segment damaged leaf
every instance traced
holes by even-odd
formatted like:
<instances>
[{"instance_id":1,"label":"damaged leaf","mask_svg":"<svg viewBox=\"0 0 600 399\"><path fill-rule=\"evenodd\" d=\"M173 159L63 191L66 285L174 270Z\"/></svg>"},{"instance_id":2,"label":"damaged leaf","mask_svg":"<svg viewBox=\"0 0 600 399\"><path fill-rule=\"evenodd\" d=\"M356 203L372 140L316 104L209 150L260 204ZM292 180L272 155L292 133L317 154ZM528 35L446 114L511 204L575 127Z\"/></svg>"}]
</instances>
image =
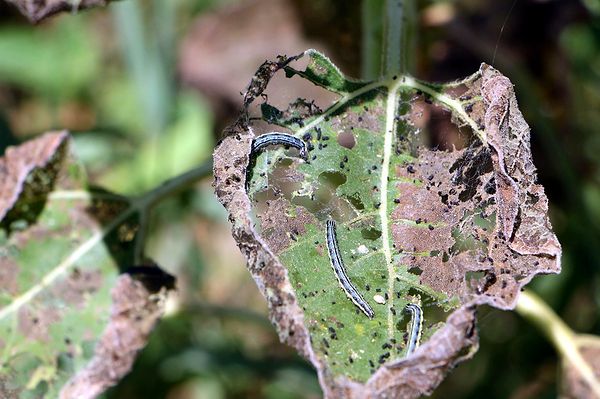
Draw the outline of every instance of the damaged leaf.
<instances>
[{"instance_id":1,"label":"damaged leaf","mask_svg":"<svg viewBox=\"0 0 600 399\"><path fill-rule=\"evenodd\" d=\"M301 78L338 96L337 100L325 107L313 105L310 99L293 99L283 111L267 101L260 106L262 120L273 125L267 128L245 113L229 130L214 155L215 194L229 211L235 239L248 260L251 273L267 299L273 321L281 337L314 364L327 397L413 397L432 392L451 368L476 350L475 306L484 303L503 309L513 309L520 289L538 273L559 273L561 249L547 218L547 198L537 182L529 146L529 129L518 109L511 81L487 65L463 81L444 85L428 84L404 75L373 83L349 79L323 55L311 50L301 54L309 63L303 70L293 67L302 57L282 58L267 75L259 70L245 95L245 106L262 95L270 77L282 68L287 77ZM418 126L427 103L448 114L468 145L461 148L428 148L423 144L432 139ZM359 294L375 312L372 318L361 312L352 295L332 267L331 241L326 233L326 221L335 219L337 241L342 267ZM251 142L261 132L287 132L304 141L309 155L305 158L294 148L274 145L257 154L250 154ZM417 304L423 311L420 348L407 357L412 321L406 305Z\"/></svg>"},{"instance_id":2,"label":"damaged leaf","mask_svg":"<svg viewBox=\"0 0 600 399\"><path fill-rule=\"evenodd\" d=\"M117 381L128 371L138 350L144 345L146 337L162 311L161 299L165 293L154 294L163 287L174 283L156 267L149 267L163 280L150 289L144 278L137 279L139 267L133 268L139 216L135 205L125 198L103 191L88 191L85 173L69 151L69 135L65 131L47 134L17 147L9 147L0 162L0 225L0 397L58 397L64 384L72 378L75 383L84 376L95 381L93 396L63 392L61 398L93 397Z\"/></svg>"},{"instance_id":3,"label":"damaged leaf","mask_svg":"<svg viewBox=\"0 0 600 399\"><path fill-rule=\"evenodd\" d=\"M106 6L110 0L41 0L37 1L23 0L8 0L8 2L13 4L19 11L33 23L37 23L49 17L62 12L75 12L93 7Z\"/></svg>"}]
</instances>

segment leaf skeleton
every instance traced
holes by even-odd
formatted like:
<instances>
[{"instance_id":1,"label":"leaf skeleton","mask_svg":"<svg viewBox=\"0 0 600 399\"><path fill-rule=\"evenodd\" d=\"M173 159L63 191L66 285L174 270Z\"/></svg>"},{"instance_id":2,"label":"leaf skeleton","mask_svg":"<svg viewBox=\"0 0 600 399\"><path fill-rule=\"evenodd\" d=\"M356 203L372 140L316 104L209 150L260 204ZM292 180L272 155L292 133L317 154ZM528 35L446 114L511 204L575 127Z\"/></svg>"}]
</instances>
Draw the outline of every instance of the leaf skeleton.
<instances>
[{"instance_id":1,"label":"leaf skeleton","mask_svg":"<svg viewBox=\"0 0 600 399\"><path fill-rule=\"evenodd\" d=\"M299 138L286 133L276 132L264 134L254 138L251 144L251 149L249 159L249 163L246 170L246 192L249 188L250 178L250 173L255 161L257 154L262 151L267 147L271 145L282 145L286 147L293 147L299 150L300 157L306 161L308 160L308 151L306 142Z\"/></svg>"},{"instance_id":2,"label":"leaf skeleton","mask_svg":"<svg viewBox=\"0 0 600 399\"><path fill-rule=\"evenodd\" d=\"M346 273L345 267L341 257L338 245L336 233L336 225L334 220L329 219L326 223L327 229L326 240L331 264L338 282L348 298L371 320L374 316L374 312L370 305L363 298L352 283Z\"/></svg>"},{"instance_id":3,"label":"leaf skeleton","mask_svg":"<svg viewBox=\"0 0 600 399\"><path fill-rule=\"evenodd\" d=\"M422 331L423 317L423 313L421 307L416 304L410 303L405 306L405 312L411 312L412 318L410 325L410 331L408 341L406 356L410 356L419 345L421 337Z\"/></svg>"}]
</instances>

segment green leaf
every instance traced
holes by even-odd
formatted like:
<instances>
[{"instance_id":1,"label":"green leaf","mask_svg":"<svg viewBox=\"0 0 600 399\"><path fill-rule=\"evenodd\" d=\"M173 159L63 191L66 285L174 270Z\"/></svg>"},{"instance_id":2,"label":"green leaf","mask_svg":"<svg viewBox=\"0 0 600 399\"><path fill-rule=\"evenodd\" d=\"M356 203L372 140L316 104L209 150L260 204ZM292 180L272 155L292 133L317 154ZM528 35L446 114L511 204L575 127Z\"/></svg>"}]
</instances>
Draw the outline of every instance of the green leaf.
<instances>
[{"instance_id":1,"label":"green leaf","mask_svg":"<svg viewBox=\"0 0 600 399\"><path fill-rule=\"evenodd\" d=\"M99 59L98 46L90 45L92 38L83 27L83 19L65 19L58 24L48 25L38 30L33 30L27 27L11 26L3 26L0 30L0 80L22 86L53 99L68 99L90 85L98 73Z\"/></svg>"},{"instance_id":2,"label":"green leaf","mask_svg":"<svg viewBox=\"0 0 600 399\"><path fill-rule=\"evenodd\" d=\"M270 131L261 125L246 127L247 115L230 128L215 155L215 186L217 195L229 211L235 237L248 258L250 270L267 299L281 338L293 345L317 367L325 393L335 396L348 389L358 396L386 394L411 397L430 392L466 353L473 354L474 305L486 303L506 310L514 307L520 289L536 274L560 271L560 246L549 225L546 198L537 182L529 148L529 130L519 111L510 81L492 68L483 64L480 71L463 81L444 85L423 83L409 76L394 76L378 82L356 82L343 76L323 55L308 50L309 64L303 72L286 65L287 76L298 75L340 96L323 111L304 112L302 119L292 112L299 100L294 100L286 111L275 110L273 105L261 105L264 121L279 125L270 130L290 133L307 144L308 156L304 161L296 149L271 146L257 153L250 153L253 130ZM432 139L416 126L424 112L444 114L456 124L459 137L466 136L467 147L428 148L423 144ZM375 313L373 319L362 313L336 276L331 260L331 242L327 242L326 221L336 220L339 250L348 278ZM422 345L413 354L407 353L411 319L405 308L410 303L419 305L423 310ZM253 214L247 214L249 205L239 199L246 186ZM360 383L349 388L349 380ZM247 185L239 177L248 176Z\"/></svg>"},{"instance_id":3,"label":"green leaf","mask_svg":"<svg viewBox=\"0 0 600 399\"><path fill-rule=\"evenodd\" d=\"M327 57L315 50L307 50L304 55L309 57L309 64L304 71L299 71L287 66L285 68L287 78L298 75L317 85L324 87L333 92L343 94L353 92L357 90L365 84L363 83L346 77Z\"/></svg>"},{"instance_id":4,"label":"green leaf","mask_svg":"<svg viewBox=\"0 0 600 399\"><path fill-rule=\"evenodd\" d=\"M103 363L101 352L112 353L110 345L100 345L102 336L117 328L112 322L114 317L123 317L118 311L118 302L124 294L132 302L139 296L141 301L151 294L118 274L135 266L134 254L139 217L136 205L124 198L108 192L88 191L85 172L69 151L68 136L64 133L51 133L17 147L9 148L0 162L4 187L0 199L0 307L0 391L11 397L39 397L56 398L66 382L89 368L92 358L98 365ZM142 319L150 329L158 315L149 304ZM145 335L147 327L135 327L121 320L121 325ZM129 347L130 355L123 353L121 358L133 361L136 349ZM111 384L98 378L96 388ZM135 303L130 303L130 315L136 314ZM115 368L121 362L111 359ZM120 376L127 369L114 373ZM131 338L119 335L121 339Z\"/></svg>"},{"instance_id":5,"label":"green leaf","mask_svg":"<svg viewBox=\"0 0 600 399\"><path fill-rule=\"evenodd\" d=\"M213 147L212 126L212 118L206 103L192 93L183 93L178 99L175 119L165 132L154 139L147 140L138 148L133 151L131 158L112 166L106 174L99 178L99 183L116 191L127 193L137 193L155 186L166 179L184 172L208 157Z\"/></svg>"}]
</instances>

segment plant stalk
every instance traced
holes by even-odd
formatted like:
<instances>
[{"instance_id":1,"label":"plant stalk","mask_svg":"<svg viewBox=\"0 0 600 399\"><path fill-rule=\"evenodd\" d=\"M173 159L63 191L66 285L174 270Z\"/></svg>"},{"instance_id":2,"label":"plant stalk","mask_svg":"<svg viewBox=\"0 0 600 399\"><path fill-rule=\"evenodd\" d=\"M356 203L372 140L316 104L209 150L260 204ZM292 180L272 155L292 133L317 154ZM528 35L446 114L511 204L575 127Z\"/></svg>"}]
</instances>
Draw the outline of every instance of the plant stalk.
<instances>
[{"instance_id":1,"label":"plant stalk","mask_svg":"<svg viewBox=\"0 0 600 399\"><path fill-rule=\"evenodd\" d=\"M563 360L568 363L578 372L582 379L586 382L597 397L600 397L600 383L596 378L592 369L582 356L576 341L576 335L544 301L530 290L526 290L521 293L515 310L523 317L537 326L555 348Z\"/></svg>"}]
</instances>

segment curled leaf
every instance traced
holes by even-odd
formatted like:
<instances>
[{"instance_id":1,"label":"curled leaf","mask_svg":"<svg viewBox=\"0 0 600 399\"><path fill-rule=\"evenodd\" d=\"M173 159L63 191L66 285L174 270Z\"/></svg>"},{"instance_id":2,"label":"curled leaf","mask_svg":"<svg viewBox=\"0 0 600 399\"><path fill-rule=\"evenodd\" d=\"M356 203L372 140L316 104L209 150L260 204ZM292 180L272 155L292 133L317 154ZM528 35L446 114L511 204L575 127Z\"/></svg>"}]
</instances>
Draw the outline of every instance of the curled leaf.
<instances>
[{"instance_id":1,"label":"curled leaf","mask_svg":"<svg viewBox=\"0 0 600 399\"><path fill-rule=\"evenodd\" d=\"M557 273L560 269L560 246L548 221L546 196L537 182L529 148L529 130L517 106L514 92L508 79L486 65L465 81L436 86L402 75L382 81L362 82L347 78L323 55L311 50L304 53L309 62L303 71L294 68L294 63L279 65L289 77L299 77L339 96L328 107L313 106L310 112L294 112L297 104L311 104L310 100L293 99L286 111L266 102L260 106L263 120L276 126L271 130L286 131L305 142L308 158L293 148L277 147L258 153L250 152L257 129L267 130L245 114L229 130L214 154L215 192L230 214L234 236L248 261L248 267L269 304L271 317L281 337L314 364L327 397L413 397L432 392L450 368L473 353L476 346L475 306L483 303L504 309L514 308L520 289L538 273ZM417 126L427 103L450 115L461 135L466 136L467 146L444 150L424 147L425 135ZM408 342L414 339L410 316L405 310L411 303L422 309L424 321L418 332L424 343L407 358ZM336 250L332 253L332 235L325 230L327 220L336 220ZM268 84L259 69L260 86L255 84L251 99L257 99ZM374 311L374 316L361 313L363 299Z\"/></svg>"}]
</instances>

